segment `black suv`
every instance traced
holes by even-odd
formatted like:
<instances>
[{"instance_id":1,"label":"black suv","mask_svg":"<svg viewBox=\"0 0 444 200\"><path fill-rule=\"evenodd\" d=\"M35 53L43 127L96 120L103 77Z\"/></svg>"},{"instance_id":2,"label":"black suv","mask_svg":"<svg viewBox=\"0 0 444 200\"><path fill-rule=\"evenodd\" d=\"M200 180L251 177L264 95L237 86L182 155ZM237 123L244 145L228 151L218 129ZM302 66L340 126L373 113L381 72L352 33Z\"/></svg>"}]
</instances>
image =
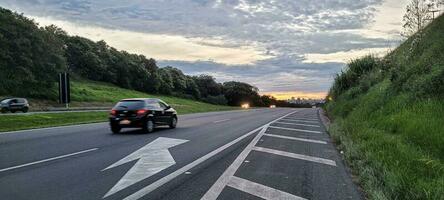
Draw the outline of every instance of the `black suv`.
<instances>
[{"instance_id":1,"label":"black suv","mask_svg":"<svg viewBox=\"0 0 444 200\"><path fill-rule=\"evenodd\" d=\"M29 105L27 100L23 98L8 98L0 101L0 109L2 113L5 113L9 111L13 113L14 113L17 111L21 111L24 113L28 112L29 109Z\"/></svg>"},{"instance_id":2,"label":"black suv","mask_svg":"<svg viewBox=\"0 0 444 200\"><path fill-rule=\"evenodd\" d=\"M138 127L143 128L144 131L149 133L153 132L156 125L167 125L171 128L175 128L177 124L177 114L176 110L161 100L152 98L135 98L131 99L126 99L122 100L115 105L111 111L110 116L110 121L111 131L114 133L119 133L122 128L133 128Z\"/></svg>"}]
</instances>

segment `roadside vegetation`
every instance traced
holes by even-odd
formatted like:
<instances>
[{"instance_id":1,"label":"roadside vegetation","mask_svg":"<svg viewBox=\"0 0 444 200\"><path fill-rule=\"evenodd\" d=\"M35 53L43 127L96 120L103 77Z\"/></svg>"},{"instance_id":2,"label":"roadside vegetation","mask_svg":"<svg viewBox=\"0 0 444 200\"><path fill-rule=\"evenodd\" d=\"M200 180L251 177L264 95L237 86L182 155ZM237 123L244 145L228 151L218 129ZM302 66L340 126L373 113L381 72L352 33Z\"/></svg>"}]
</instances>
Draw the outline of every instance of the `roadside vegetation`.
<instances>
[{"instance_id":1,"label":"roadside vegetation","mask_svg":"<svg viewBox=\"0 0 444 200\"><path fill-rule=\"evenodd\" d=\"M444 199L444 50L444 16L441 16L419 32L420 36L414 35L408 39L398 48L383 58L368 56L350 62L345 70L337 75L334 84L330 90L326 107L327 112L334 121L329 130L341 149L344 151L344 155L360 182L369 199Z\"/></svg>"}]
</instances>

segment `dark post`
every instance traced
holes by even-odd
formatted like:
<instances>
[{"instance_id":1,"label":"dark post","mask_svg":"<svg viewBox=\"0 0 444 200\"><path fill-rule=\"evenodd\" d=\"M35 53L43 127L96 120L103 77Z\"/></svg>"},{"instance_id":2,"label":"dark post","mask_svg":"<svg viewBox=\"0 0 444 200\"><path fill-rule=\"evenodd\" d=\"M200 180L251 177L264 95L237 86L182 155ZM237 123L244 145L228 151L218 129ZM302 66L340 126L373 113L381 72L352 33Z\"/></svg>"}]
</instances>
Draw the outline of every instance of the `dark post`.
<instances>
[{"instance_id":1,"label":"dark post","mask_svg":"<svg viewBox=\"0 0 444 200\"><path fill-rule=\"evenodd\" d=\"M61 104L65 104L67 109L68 109L70 101L70 87L69 74L67 73L60 73L59 76L59 101Z\"/></svg>"}]
</instances>

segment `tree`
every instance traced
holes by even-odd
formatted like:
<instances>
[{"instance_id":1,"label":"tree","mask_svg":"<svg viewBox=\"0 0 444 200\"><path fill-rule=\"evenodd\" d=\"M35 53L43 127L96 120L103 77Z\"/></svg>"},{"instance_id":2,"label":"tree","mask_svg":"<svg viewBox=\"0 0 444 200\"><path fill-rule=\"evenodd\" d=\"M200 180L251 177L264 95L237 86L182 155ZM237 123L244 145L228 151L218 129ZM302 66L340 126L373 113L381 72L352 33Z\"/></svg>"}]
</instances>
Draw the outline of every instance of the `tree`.
<instances>
[{"instance_id":1,"label":"tree","mask_svg":"<svg viewBox=\"0 0 444 200\"><path fill-rule=\"evenodd\" d=\"M256 100L260 99L257 88L246 83L232 81L230 82L226 82L222 85L224 86L225 98L227 99L228 105L234 106L238 106L243 103L248 103L253 104L259 102Z\"/></svg>"},{"instance_id":2,"label":"tree","mask_svg":"<svg viewBox=\"0 0 444 200\"><path fill-rule=\"evenodd\" d=\"M53 32L37 27L34 21L30 20L23 16L0 7L0 95L7 95L36 97L55 98L55 94L51 88L54 88L58 72L66 70L66 61L63 55L64 51L63 41L57 38Z\"/></svg>"},{"instance_id":3,"label":"tree","mask_svg":"<svg viewBox=\"0 0 444 200\"><path fill-rule=\"evenodd\" d=\"M201 96L205 98L209 96L218 96L222 94L223 94L223 85L219 83L217 83L213 77L209 75L201 75L197 76L194 76L193 79L197 85L199 89Z\"/></svg>"},{"instance_id":4,"label":"tree","mask_svg":"<svg viewBox=\"0 0 444 200\"><path fill-rule=\"evenodd\" d=\"M277 101L275 97L268 95L262 95L260 98L263 105L264 106L266 106L275 105Z\"/></svg>"},{"instance_id":5,"label":"tree","mask_svg":"<svg viewBox=\"0 0 444 200\"><path fill-rule=\"evenodd\" d=\"M430 11L433 6L433 2L430 2L426 0L412 0L410 4L408 6L407 4L406 13L403 18L404 26L403 24L404 32L401 34L406 37L409 37L416 34L420 39L422 36L422 31L428 23L432 17L432 15Z\"/></svg>"}]
</instances>

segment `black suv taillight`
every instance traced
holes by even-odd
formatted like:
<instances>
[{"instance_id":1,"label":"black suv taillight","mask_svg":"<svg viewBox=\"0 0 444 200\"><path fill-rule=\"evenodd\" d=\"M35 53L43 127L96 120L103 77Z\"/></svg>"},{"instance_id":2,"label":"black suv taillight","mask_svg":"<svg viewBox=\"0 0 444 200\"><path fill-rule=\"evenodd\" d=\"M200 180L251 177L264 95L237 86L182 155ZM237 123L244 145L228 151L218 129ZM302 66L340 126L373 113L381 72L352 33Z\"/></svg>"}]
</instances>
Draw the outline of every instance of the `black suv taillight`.
<instances>
[{"instance_id":1,"label":"black suv taillight","mask_svg":"<svg viewBox=\"0 0 444 200\"><path fill-rule=\"evenodd\" d=\"M137 114L138 116L145 115L148 111L149 110L141 109L139 110L137 110Z\"/></svg>"},{"instance_id":2,"label":"black suv taillight","mask_svg":"<svg viewBox=\"0 0 444 200\"><path fill-rule=\"evenodd\" d=\"M110 115L112 116L116 116L117 115L117 111L115 110L111 110Z\"/></svg>"}]
</instances>

